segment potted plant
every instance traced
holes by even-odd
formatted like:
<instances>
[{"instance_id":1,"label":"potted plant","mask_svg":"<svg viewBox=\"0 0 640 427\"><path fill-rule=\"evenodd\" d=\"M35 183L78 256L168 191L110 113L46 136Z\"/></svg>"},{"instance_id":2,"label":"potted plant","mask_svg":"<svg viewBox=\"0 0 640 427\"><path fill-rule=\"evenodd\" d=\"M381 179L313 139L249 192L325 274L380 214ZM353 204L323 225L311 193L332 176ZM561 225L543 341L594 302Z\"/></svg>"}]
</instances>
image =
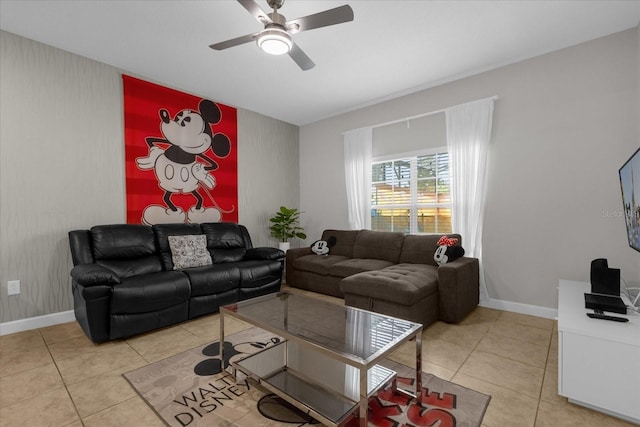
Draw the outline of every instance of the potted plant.
<instances>
[{"instance_id":1,"label":"potted plant","mask_svg":"<svg viewBox=\"0 0 640 427\"><path fill-rule=\"evenodd\" d=\"M295 208L288 208L284 206L281 206L278 212L269 219L271 226L270 225L271 236L279 240L279 248L285 251L289 249L290 244L289 239L296 237L302 239L306 239L306 235L303 228L299 224L299 218L301 213Z\"/></svg>"}]
</instances>

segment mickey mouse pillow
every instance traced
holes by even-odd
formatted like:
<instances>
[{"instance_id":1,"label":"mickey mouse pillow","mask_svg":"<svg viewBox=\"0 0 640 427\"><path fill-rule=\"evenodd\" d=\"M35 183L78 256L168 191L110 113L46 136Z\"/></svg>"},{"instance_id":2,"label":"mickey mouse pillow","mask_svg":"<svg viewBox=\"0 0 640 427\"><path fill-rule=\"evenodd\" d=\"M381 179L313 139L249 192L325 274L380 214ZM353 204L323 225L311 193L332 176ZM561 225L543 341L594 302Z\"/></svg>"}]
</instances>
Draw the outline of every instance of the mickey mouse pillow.
<instances>
[{"instance_id":1,"label":"mickey mouse pillow","mask_svg":"<svg viewBox=\"0 0 640 427\"><path fill-rule=\"evenodd\" d=\"M437 243L438 247L435 252L434 256L434 260L439 266L453 261L458 258L464 256L465 251L461 246L457 245L459 239L455 238L450 238L445 235L439 239Z\"/></svg>"},{"instance_id":2,"label":"mickey mouse pillow","mask_svg":"<svg viewBox=\"0 0 640 427\"><path fill-rule=\"evenodd\" d=\"M311 251L317 255L328 255L331 247L335 246L336 242L336 237L330 236L326 241L322 240L318 240L314 242L311 246Z\"/></svg>"}]
</instances>

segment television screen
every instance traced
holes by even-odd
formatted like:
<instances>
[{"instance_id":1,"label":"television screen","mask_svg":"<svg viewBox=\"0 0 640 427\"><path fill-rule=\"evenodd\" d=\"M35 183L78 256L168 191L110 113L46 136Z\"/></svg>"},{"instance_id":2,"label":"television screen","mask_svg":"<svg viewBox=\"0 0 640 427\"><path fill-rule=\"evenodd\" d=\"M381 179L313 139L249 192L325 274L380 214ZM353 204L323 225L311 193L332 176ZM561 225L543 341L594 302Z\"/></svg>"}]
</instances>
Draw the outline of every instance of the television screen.
<instances>
[{"instance_id":1,"label":"television screen","mask_svg":"<svg viewBox=\"0 0 640 427\"><path fill-rule=\"evenodd\" d=\"M640 147L619 170L620 183L621 187L623 203L623 212L625 220L629 245L636 250L640 252Z\"/></svg>"}]
</instances>

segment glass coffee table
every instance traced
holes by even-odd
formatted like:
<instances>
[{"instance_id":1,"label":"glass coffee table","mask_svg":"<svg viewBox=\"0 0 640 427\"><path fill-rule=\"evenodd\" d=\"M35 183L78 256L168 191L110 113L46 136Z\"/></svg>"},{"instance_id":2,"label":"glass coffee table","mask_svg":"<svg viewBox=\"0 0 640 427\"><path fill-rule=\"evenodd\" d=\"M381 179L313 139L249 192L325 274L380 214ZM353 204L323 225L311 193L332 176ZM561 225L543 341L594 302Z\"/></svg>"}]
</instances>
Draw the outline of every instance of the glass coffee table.
<instances>
[{"instance_id":1,"label":"glass coffee table","mask_svg":"<svg viewBox=\"0 0 640 427\"><path fill-rule=\"evenodd\" d=\"M342 426L358 415L360 426L367 426L367 409L369 397L382 388L390 385L396 390L396 373L378 363L406 342L415 338L416 360L415 394L410 397L419 397L421 390L421 324L334 303L296 293L280 292L221 307L220 312L220 341L224 343L224 318L228 315L283 337L282 342L231 364L235 375L239 371L319 421L332 426ZM220 358L224 361L224 346L220 346ZM397 392L408 393L398 388Z\"/></svg>"}]
</instances>

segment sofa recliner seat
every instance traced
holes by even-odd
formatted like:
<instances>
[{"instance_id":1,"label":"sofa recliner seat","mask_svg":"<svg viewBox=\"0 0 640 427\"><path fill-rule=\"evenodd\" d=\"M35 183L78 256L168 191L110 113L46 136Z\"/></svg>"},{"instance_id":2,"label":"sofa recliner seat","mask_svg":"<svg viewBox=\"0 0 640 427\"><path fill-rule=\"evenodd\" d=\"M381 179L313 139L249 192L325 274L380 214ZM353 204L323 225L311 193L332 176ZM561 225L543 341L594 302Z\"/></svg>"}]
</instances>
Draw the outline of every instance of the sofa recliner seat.
<instances>
[{"instance_id":1,"label":"sofa recliner seat","mask_svg":"<svg viewBox=\"0 0 640 427\"><path fill-rule=\"evenodd\" d=\"M437 273L427 266L416 264L398 264L379 270L370 271L353 275L345 278L342 282L341 287L344 293L364 296L376 300L385 300L399 304L408 306L425 297L437 293Z\"/></svg>"},{"instance_id":2,"label":"sofa recliner seat","mask_svg":"<svg viewBox=\"0 0 640 427\"><path fill-rule=\"evenodd\" d=\"M463 257L441 266L437 265L433 259L440 235L405 235L401 233L378 232L367 230L324 230L322 240L336 239L336 244L330 251L330 255L314 255L309 248L292 249L287 252L286 283L290 286L344 298L347 305L418 322L426 326L438 320L453 323L459 322L476 307L479 301L479 262L476 258ZM461 235L448 235L457 238L461 241Z\"/></svg>"},{"instance_id":3,"label":"sofa recliner seat","mask_svg":"<svg viewBox=\"0 0 640 427\"><path fill-rule=\"evenodd\" d=\"M85 334L95 343L134 335L218 311L220 306L233 303L244 299L279 291L282 277L284 253L277 248L254 248L245 226L231 223L208 223L204 224L162 224L151 226L131 224L98 225L88 230L75 230L68 233L74 266L71 272L75 316ZM175 270L169 236L193 236L206 235L206 249L211 259L211 264Z\"/></svg>"}]
</instances>

